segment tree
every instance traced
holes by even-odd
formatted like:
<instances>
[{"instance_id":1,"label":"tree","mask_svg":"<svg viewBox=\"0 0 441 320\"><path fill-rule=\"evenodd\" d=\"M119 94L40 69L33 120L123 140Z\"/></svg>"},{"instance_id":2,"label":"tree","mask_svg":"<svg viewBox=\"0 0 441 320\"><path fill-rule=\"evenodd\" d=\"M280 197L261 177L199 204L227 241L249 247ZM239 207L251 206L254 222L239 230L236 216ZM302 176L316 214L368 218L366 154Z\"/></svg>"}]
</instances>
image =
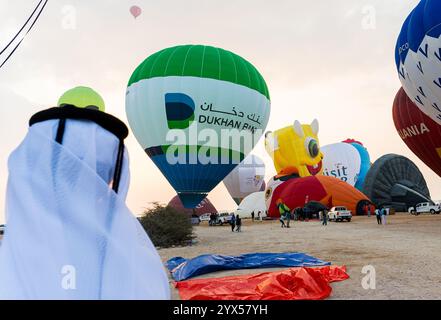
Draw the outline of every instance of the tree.
<instances>
[{"instance_id":1,"label":"tree","mask_svg":"<svg viewBox=\"0 0 441 320\"><path fill-rule=\"evenodd\" d=\"M183 214L168 206L162 205L158 203L153 203L153 207L145 210L143 215L139 220L155 246L165 248L177 245L186 245L194 239L193 228L190 218L186 215Z\"/></svg>"}]
</instances>

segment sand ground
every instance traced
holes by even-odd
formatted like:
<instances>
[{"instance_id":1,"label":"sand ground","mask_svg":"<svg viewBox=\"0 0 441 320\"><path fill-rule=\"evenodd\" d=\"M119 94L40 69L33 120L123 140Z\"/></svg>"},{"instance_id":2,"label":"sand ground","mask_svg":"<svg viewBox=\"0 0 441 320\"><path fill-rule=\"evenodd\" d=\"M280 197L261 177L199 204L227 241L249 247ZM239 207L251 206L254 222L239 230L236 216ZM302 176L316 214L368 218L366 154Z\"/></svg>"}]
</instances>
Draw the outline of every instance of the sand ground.
<instances>
[{"instance_id":1,"label":"sand ground","mask_svg":"<svg viewBox=\"0 0 441 320\"><path fill-rule=\"evenodd\" d=\"M192 258L202 254L222 254L233 255L257 252L303 252L330 262L335 265L346 265L351 278L343 282L332 284L333 292L330 299L441 299L441 215L424 215L416 217L408 214L400 214L388 217L388 226L378 226L375 217L354 217L352 222L337 223L332 222L326 227L321 226L319 222L292 222L292 229L282 229L277 221L253 222L245 221L242 233L232 233L230 227L209 227L203 224L195 228L198 243L192 246L161 249L159 252L164 262L173 257L178 256ZM367 265L372 265L376 271L376 290L365 290L362 286L362 268ZM245 270L220 272L200 277L205 278L256 273L264 271L275 271L279 269L264 269L262 270ZM179 294L170 281L173 299L179 299Z\"/></svg>"}]
</instances>

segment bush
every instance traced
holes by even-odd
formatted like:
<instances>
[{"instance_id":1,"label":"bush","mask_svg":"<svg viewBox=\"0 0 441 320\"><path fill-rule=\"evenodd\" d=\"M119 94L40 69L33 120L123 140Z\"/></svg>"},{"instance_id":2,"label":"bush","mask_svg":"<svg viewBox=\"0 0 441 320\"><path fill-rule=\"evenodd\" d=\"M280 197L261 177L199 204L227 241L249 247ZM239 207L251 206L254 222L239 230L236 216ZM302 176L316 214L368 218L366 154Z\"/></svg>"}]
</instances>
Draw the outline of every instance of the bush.
<instances>
[{"instance_id":1,"label":"bush","mask_svg":"<svg viewBox=\"0 0 441 320\"><path fill-rule=\"evenodd\" d=\"M153 203L153 208L146 210L140 220L143 227L148 234L154 245L158 247L165 248L178 245L188 245L195 237L193 234L193 228L191 221L187 215L180 213L173 208L155 203Z\"/></svg>"}]
</instances>

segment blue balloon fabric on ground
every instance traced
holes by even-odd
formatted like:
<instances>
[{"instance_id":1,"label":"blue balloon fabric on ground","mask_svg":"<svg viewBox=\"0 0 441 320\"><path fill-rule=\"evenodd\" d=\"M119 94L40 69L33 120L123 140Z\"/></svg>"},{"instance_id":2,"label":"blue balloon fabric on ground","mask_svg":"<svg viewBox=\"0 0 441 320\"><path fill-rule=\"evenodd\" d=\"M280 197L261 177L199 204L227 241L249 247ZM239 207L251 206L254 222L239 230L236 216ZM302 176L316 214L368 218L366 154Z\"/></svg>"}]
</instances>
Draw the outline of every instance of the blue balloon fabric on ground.
<instances>
[{"instance_id":1,"label":"blue balloon fabric on ground","mask_svg":"<svg viewBox=\"0 0 441 320\"><path fill-rule=\"evenodd\" d=\"M180 257L173 258L167 261L166 266L170 272L174 280L181 281L189 279L198 276L218 271L228 270L249 269L271 268L284 267L308 267L327 266L331 264L303 253L253 253L236 256L214 255L202 255L190 260Z\"/></svg>"}]
</instances>

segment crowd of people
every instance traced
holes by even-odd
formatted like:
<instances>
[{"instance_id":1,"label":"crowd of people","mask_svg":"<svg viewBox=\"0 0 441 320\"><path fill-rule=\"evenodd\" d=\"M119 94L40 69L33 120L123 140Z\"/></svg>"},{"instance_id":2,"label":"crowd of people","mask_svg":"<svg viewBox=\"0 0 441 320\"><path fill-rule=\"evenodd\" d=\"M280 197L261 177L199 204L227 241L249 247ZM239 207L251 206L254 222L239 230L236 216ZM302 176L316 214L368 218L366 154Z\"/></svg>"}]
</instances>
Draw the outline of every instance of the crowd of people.
<instances>
[{"instance_id":1,"label":"crowd of people","mask_svg":"<svg viewBox=\"0 0 441 320\"><path fill-rule=\"evenodd\" d=\"M291 220L298 221L308 221L317 215L317 217L323 226L327 226L329 221L328 211L327 207L317 212L313 212L306 206L303 208L299 207L292 210L280 199L276 202L280 215L281 228L291 228ZM384 206L377 209L372 205L363 206L363 210L368 217L371 217L374 212L377 219L377 223L380 225L386 225L386 219L388 212ZM232 232L242 232L242 219L239 214L231 213L228 222L230 224ZM257 210L257 218L255 210L251 214L251 218L253 222L257 220L262 221L263 212ZM216 225L216 221L219 216L214 212L210 217L210 225Z\"/></svg>"}]
</instances>

